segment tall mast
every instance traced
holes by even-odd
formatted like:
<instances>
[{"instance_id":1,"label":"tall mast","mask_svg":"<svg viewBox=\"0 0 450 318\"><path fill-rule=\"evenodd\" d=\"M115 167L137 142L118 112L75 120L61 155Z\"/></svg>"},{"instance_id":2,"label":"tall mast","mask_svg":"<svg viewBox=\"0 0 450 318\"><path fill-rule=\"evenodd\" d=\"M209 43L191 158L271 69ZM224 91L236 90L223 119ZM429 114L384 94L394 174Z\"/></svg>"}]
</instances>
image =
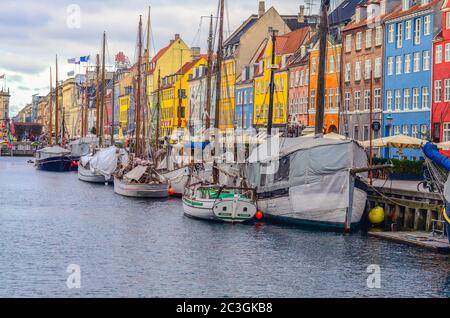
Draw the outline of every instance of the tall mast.
<instances>
[{"instance_id":1,"label":"tall mast","mask_svg":"<svg viewBox=\"0 0 450 318\"><path fill-rule=\"evenodd\" d=\"M160 128L160 96L161 82L161 78L160 69L158 69L158 79L157 98L156 112L157 117L156 124L157 125L156 130L156 143L157 149L159 144Z\"/></svg>"},{"instance_id":2,"label":"tall mast","mask_svg":"<svg viewBox=\"0 0 450 318\"><path fill-rule=\"evenodd\" d=\"M100 57L98 53L96 56L96 136L99 137L99 133L100 129L99 124L99 83L100 63Z\"/></svg>"},{"instance_id":3,"label":"tall mast","mask_svg":"<svg viewBox=\"0 0 450 318\"><path fill-rule=\"evenodd\" d=\"M87 125L88 117L89 102L88 95L88 67L86 67L85 87L85 95L84 106L85 112L84 110L83 127L83 136L85 137L87 136L88 124Z\"/></svg>"},{"instance_id":4,"label":"tall mast","mask_svg":"<svg viewBox=\"0 0 450 318\"><path fill-rule=\"evenodd\" d=\"M271 34L272 48L271 58L270 73L270 84L269 91L270 89L269 104L268 115L267 136L271 136L272 131L273 117L274 91L275 91L274 78L274 71L276 47L276 37L277 31L273 29L270 29Z\"/></svg>"},{"instance_id":5,"label":"tall mast","mask_svg":"<svg viewBox=\"0 0 450 318\"><path fill-rule=\"evenodd\" d=\"M323 135L324 117L325 91L325 68L327 52L328 19L327 15L330 2L330 0L322 0L321 9L321 16L319 30L319 63L318 72L317 95L317 100L315 135Z\"/></svg>"},{"instance_id":6,"label":"tall mast","mask_svg":"<svg viewBox=\"0 0 450 318\"><path fill-rule=\"evenodd\" d=\"M219 125L220 122L219 117L220 112L219 111L220 106L221 90L222 61L223 59L223 33L224 11L224 0L220 0L219 27L219 34L217 51L216 70L216 94L215 117L215 134L219 134L218 133ZM219 172L216 161L214 159L213 166L213 182L218 184L219 180ZM218 142L218 136L216 135L216 142Z\"/></svg>"},{"instance_id":7,"label":"tall mast","mask_svg":"<svg viewBox=\"0 0 450 318\"><path fill-rule=\"evenodd\" d=\"M53 97L52 90L52 69L50 66L50 84L49 103L49 125L48 129L49 133L49 145L52 146L53 144L53 136L52 138L53 132L53 127L52 116L53 118L52 109L52 101Z\"/></svg>"},{"instance_id":8,"label":"tall mast","mask_svg":"<svg viewBox=\"0 0 450 318\"><path fill-rule=\"evenodd\" d=\"M115 117L115 113L114 115L115 109L115 79L116 75L114 72L112 80L111 104L111 121L110 125L111 129L110 138L110 142L111 146L114 145L114 133Z\"/></svg>"},{"instance_id":9,"label":"tall mast","mask_svg":"<svg viewBox=\"0 0 450 318\"><path fill-rule=\"evenodd\" d=\"M146 64L148 67L148 64L150 56L150 34L151 30L150 28L151 10L151 6L149 6L148 11L147 29L146 46ZM147 68L146 70L148 71Z\"/></svg>"},{"instance_id":10,"label":"tall mast","mask_svg":"<svg viewBox=\"0 0 450 318\"><path fill-rule=\"evenodd\" d=\"M207 73L207 81L206 85L207 85L206 108L206 121L205 126L206 130L209 130L210 126L211 108L211 88L212 84L211 82L212 78L213 66L213 15L211 15L210 18L209 34L208 41L208 50Z\"/></svg>"},{"instance_id":11,"label":"tall mast","mask_svg":"<svg viewBox=\"0 0 450 318\"><path fill-rule=\"evenodd\" d=\"M102 57L101 84L101 100L99 112L100 113L99 126L100 131L99 132L99 145L102 145L103 136L104 130L104 120L105 98L105 91L106 87L105 82L105 59L106 37L106 32L104 32L103 35Z\"/></svg>"},{"instance_id":12,"label":"tall mast","mask_svg":"<svg viewBox=\"0 0 450 318\"><path fill-rule=\"evenodd\" d=\"M136 138L135 142L136 156L138 157L141 155L140 142L141 115L141 65L142 59L141 61L142 55L142 16L140 16L138 34L138 57L137 66L138 70L137 81L137 87L136 110Z\"/></svg>"},{"instance_id":13,"label":"tall mast","mask_svg":"<svg viewBox=\"0 0 450 318\"><path fill-rule=\"evenodd\" d=\"M56 71L55 78L56 76L55 83L56 81L55 90L55 99L56 97L55 104L55 132L56 140L55 142L58 146L59 142L59 103L58 84L58 59L56 54Z\"/></svg>"},{"instance_id":14,"label":"tall mast","mask_svg":"<svg viewBox=\"0 0 450 318\"><path fill-rule=\"evenodd\" d=\"M372 129L373 123L373 72L371 69L370 80L370 98L369 119L369 167L372 168L373 162L373 127ZM372 185L373 183L373 174L371 169L369 172L369 184Z\"/></svg>"}]
</instances>

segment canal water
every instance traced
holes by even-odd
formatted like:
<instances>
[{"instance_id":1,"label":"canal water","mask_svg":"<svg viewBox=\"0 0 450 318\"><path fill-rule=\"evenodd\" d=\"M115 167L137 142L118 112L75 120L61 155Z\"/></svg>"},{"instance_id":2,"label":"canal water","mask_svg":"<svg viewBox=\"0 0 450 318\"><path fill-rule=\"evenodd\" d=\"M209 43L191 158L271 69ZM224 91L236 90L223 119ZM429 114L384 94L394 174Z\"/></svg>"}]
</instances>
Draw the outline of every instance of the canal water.
<instances>
[{"instance_id":1,"label":"canal water","mask_svg":"<svg viewBox=\"0 0 450 318\"><path fill-rule=\"evenodd\" d=\"M80 182L75 173L53 173L38 171L24 158L12 158L0 157L0 296L25 297L296 297L450 297L450 257L357 234L328 233L266 224L250 225L232 225L203 222L184 217L180 199L153 201L125 198L114 194L112 186L96 185ZM70 274L66 271L72 263L80 268L80 288L68 288L67 281ZM379 276L380 288L368 288L366 269L373 264L380 267L380 272L369 285L374 287Z\"/></svg>"}]
</instances>

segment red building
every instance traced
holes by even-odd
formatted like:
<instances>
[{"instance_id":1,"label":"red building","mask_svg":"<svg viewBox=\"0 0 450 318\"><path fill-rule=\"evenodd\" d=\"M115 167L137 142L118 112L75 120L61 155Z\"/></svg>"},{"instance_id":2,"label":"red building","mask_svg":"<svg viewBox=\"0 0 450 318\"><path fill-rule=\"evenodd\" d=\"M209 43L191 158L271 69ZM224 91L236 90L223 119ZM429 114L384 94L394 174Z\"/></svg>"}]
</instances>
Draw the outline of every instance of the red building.
<instances>
[{"instance_id":1,"label":"red building","mask_svg":"<svg viewBox=\"0 0 450 318\"><path fill-rule=\"evenodd\" d=\"M450 141L450 0L445 0L442 7L442 30L436 37L433 44L433 93L432 116L432 134L434 142L443 142Z\"/></svg>"}]
</instances>

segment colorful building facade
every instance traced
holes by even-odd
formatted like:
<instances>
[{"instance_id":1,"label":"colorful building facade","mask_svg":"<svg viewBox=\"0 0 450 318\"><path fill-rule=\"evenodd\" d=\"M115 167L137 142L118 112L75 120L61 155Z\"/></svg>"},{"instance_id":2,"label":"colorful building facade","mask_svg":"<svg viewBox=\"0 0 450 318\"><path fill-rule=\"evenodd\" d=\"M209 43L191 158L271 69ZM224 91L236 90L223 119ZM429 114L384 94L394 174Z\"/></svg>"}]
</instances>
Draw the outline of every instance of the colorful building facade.
<instances>
[{"instance_id":1,"label":"colorful building facade","mask_svg":"<svg viewBox=\"0 0 450 318\"><path fill-rule=\"evenodd\" d=\"M383 90L384 94L383 117L383 136L388 136L401 134L424 139L428 139L430 135L430 126L432 66L432 42L434 35L435 12L438 1L431 2L424 0L414 3L404 0L401 5L390 14L385 20L384 41L384 69ZM406 150L399 152L396 148L389 149L385 148L384 157L390 157L415 160L421 158L423 154L418 150Z\"/></svg>"},{"instance_id":2,"label":"colorful building facade","mask_svg":"<svg viewBox=\"0 0 450 318\"><path fill-rule=\"evenodd\" d=\"M433 86L432 121L432 141L437 142L446 142L450 141L450 0L445 0L442 6L442 29L433 43Z\"/></svg>"}]
</instances>

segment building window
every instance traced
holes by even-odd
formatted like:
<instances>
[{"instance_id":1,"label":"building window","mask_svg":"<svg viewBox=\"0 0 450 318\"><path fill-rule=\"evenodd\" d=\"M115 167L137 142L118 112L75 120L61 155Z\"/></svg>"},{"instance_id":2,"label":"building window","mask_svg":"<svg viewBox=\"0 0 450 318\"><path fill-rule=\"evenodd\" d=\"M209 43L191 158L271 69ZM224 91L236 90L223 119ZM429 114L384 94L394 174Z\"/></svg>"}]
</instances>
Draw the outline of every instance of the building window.
<instances>
[{"instance_id":1,"label":"building window","mask_svg":"<svg viewBox=\"0 0 450 318\"><path fill-rule=\"evenodd\" d=\"M415 52L413 58L414 59L413 64L414 62L413 71L415 72L419 72L420 70L420 52Z\"/></svg>"},{"instance_id":2,"label":"building window","mask_svg":"<svg viewBox=\"0 0 450 318\"><path fill-rule=\"evenodd\" d=\"M366 44L366 49L371 48L372 44L372 29L367 29L366 32L366 42L365 40Z\"/></svg>"},{"instance_id":3,"label":"building window","mask_svg":"<svg viewBox=\"0 0 450 318\"><path fill-rule=\"evenodd\" d=\"M359 111L360 109L361 95L360 91L356 91L354 94L354 104L355 110Z\"/></svg>"},{"instance_id":4,"label":"building window","mask_svg":"<svg viewBox=\"0 0 450 318\"><path fill-rule=\"evenodd\" d=\"M435 51L435 64L439 64L442 63L442 45L437 45Z\"/></svg>"},{"instance_id":5,"label":"building window","mask_svg":"<svg viewBox=\"0 0 450 318\"><path fill-rule=\"evenodd\" d=\"M415 19L414 36L414 43L415 45L419 45L420 44L421 30L421 18L417 18L418 19Z\"/></svg>"},{"instance_id":6,"label":"building window","mask_svg":"<svg viewBox=\"0 0 450 318\"><path fill-rule=\"evenodd\" d=\"M376 28L375 41L375 45L377 46L381 46L382 44L382 28L381 26L377 26Z\"/></svg>"},{"instance_id":7,"label":"building window","mask_svg":"<svg viewBox=\"0 0 450 318\"><path fill-rule=\"evenodd\" d=\"M350 92L345 92L344 106L344 110L347 111L349 111L350 107L350 102L351 96Z\"/></svg>"},{"instance_id":8,"label":"building window","mask_svg":"<svg viewBox=\"0 0 450 318\"><path fill-rule=\"evenodd\" d=\"M443 142L447 142L450 141L450 123L443 123Z\"/></svg>"},{"instance_id":9,"label":"building window","mask_svg":"<svg viewBox=\"0 0 450 318\"><path fill-rule=\"evenodd\" d=\"M358 60L355 64L355 81L360 81L361 79L361 62L359 61Z\"/></svg>"},{"instance_id":10,"label":"building window","mask_svg":"<svg viewBox=\"0 0 450 318\"><path fill-rule=\"evenodd\" d=\"M404 62L405 64L404 69L404 73L406 74L411 72L411 56L410 54L406 54L405 56L405 60Z\"/></svg>"},{"instance_id":11,"label":"building window","mask_svg":"<svg viewBox=\"0 0 450 318\"><path fill-rule=\"evenodd\" d=\"M436 80L435 82L434 99L435 102L441 102L442 92L442 84L441 80Z\"/></svg>"},{"instance_id":12,"label":"building window","mask_svg":"<svg viewBox=\"0 0 450 318\"><path fill-rule=\"evenodd\" d=\"M365 90L364 95L364 109L366 110L370 110L370 90Z\"/></svg>"},{"instance_id":13,"label":"building window","mask_svg":"<svg viewBox=\"0 0 450 318\"><path fill-rule=\"evenodd\" d=\"M330 88L329 90L328 99L328 106L329 108L333 108L333 89Z\"/></svg>"},{"instance_id":14,"label":"building window","mask_svg":"<svg viewBox=\"0 0 450 318\"><path fill-rule=\"evenodd\" d=\"M337 55L336 60L336 72L340 72L341 59L341 55Z\"/></svg>"},{"instance_id":15,"label":"building window","mask_svg":"<svg viewBox=\"0 0 450 318\"><path fill-rule=\"evenodd\" d=\"M350 80L351 64L352 63L346 63L345 68L345 74L344 78L345 82L349 82Z\"/></svg>"},{"instance_id":16,"label":"building window","mask_svg":"<svg viewBox=\"0 0 450 318\"><path fill-rule=\"evenodd\" d=\"M402 22L401 22L397 24L397 29L396 40L396 44L397 48L401 48L402 46L403 26Z\"/></svg>"},{"instance_id":17,"label":"building window","mask_svg":"<svg viewBox=\"0 0 450 318\"><path fill-rule=\"evenodd\" d=\"M405 40L410 40L411 38L411 20L407 20L405 23Z\"/></svg>"},{"instance_id":18,"label":"building window","mask_svg":"<svg viewBox=\"0 0 450 318\"><path fill-rule=\"evenodd\" d=\"M358 50L361 50L362 42L362 32L358 32L356 35L356 48L354 49Z\"/></svg>"},{"instance_id":19,"label":"building window","mask_svg":"<svg viewBox=\"0 0 450 318\"><path fill-rule=\"evenodd\" d=\"M379 88L375 89L374 90L374 108L376 109L380 109L381 107L381 89Z\"/></svg>"},{"instance_id":20,"label":"building window","mask_svg":"<svg viewBox=\"0 0 450 318\"><path fill-rule=\"evenodd\" d=\"M446 79L444 82L444 102L450 102L450 79Z\"/></svg>"},{"instance_id":21,"label":"building window","mask_svg":"<svg viewBox=\"0 0 450 318\"><path fill-rule=\"evenodd\" d=\"M395 92L395 111L399 111L400 110L401 102L401 91L398 89L396 89Z\"/></svg>"},{"instance_id":22,"label":"building window","mask_svg":"<svg viewBox=\"0 0 450 318\"><path fill-rule=\"evenodd\" d=\"M391 90L387 90L386 93L386 97L387 109L388 111L392 111L392 92Z\"/></svg>"},{"instance_id":23,"label":"building window","mask_svg":"<svg viewBox=\"0 0 450 318\"><path fill-rule=\"evenodd\" d=\"M394 58L392 57L388 57L387 60L387 74L389 75L393 75L394 67Z\"/></svg>"},{"instance_id":24,"label":"building window","mask_svg":"<svg viewBox=\"0 0 450 318\"><path fill-rule=\"evenodd\" d=\"M429 107L429 87L422 87L422 109L428 109Z\"/></svg>"},{"instance_id":25,"label":"building window","mask_svg":"<svg viewBox=\"0 0 450 318\"><path fill-rule=\"evenodd\" d=\"M353 139L355 140L359 140L359 129L358 125L356 125L354 126L353 135Z\"/></svg>"},{"instance_id":26,"label":"building window","mask_svg":"<svg viewBox=\"0 0 450 318\"><path fill-rule=\"evenodd\" d=\"M352 36L353 35L350 34L346 35L345 48L345 52L351 52L351 44Z\"/></svg>"},{"instance_id":27,"label":"building window","mask_svg":"<svg viewBox=\"0 0 450 318\"><path fill-rule=\"evenodd\" d=\"M395 69L396 75L397 75L401 74L402 70L402 56L396 56L396 65Z\"/></svg>"},{"instance_id":28,"label":"building window","mask_svg":"<svg viewBox=\"0 0 450 318\"><path fill-rule=\"evenodd\" d=\"M412 128L412 132L411 133L412 137L417 138L418 136L418 125L412 125L411 128Z\"/></svg>"},{"instance_id":29,"label":"building window","mask_svg":"<svg viewBox=\"0 0 450 318\"><path fill-rule=\"evenodd\" d=\"M428 50L423 52L423 70L426 71L430 70L430 50L429 52Z\"/></svg>"},{"instance_id":30,"label":"building window","mask_svg":"<svg viewBox=\"0 0 450 318\"><path fill-rule=\"evenodd\" d=\"M417 88L413 88L413 95L412 106L414 110L418 109L419 103L419 89Z\"/></svg>"},{"instance_id":31,"label":"building window","mask_svg":"<svg viewBox=\"0 0 450 318\"><path fill-rule=\"evenodd\" d=\"M365 79L367 80L371 78L371 60L366 60L365 63Z\"/></svg>"},{"instance_id":32,"label":"building window","mask_svg":"<svg viewBox=\"0 0 450 318\"><path fill-rule=\"evenodd\" d=\"M377 57L376 59L375 57L375 68L374 77L376 78L380 78L381 76L381 72L382 66L381 61L381 57Z\"/></svg>"},{"instance_id":33,"label":"building window","mask_svg":"<svg viewBox=\"0 0 450 318\"><path fill-rule=\"evenodd\" d=\"M393 43L394 41L394 24L390 24L388 27L388 43Z\"/></svg>"},{"instance_id":34,"label":"building window","mask_svg":"<svg viewBox=\"0 0 450 318\"><path fill-rule=\"evenodd\" d=\"M449 30L450 30L450 12L447 12L446 15L446 29Z\"/></svg>"},{"instance_id":35,"label":"building window","mask_svg":"<svg viewBox=\"0 0 450 318\"><path fill-rule=\"evenodd\" d=\"M427 140L428 132L428 126L426 125L420 125L421 130L421 134L420 138L425 140L426 138Z\"/></svg>"},{"instance_id":36,"label":"building window","mask_svg":"<svg viewBox=\"0 0 450 318\"><path fill-rule=\"evenodd\" d=\"M400 127L402 126L398 125L395 125L394 128L394 135L400 135Z\"/></svg>"},{"instance_id":37,"label":"building window","mask_svg":"<svg viewBox=\"0 0 450 318\"><path fill-rule=\"evenodd\" d=\"M311 71L312 74L316 74L316 58L312 58Z\"/></svg>"},{"instance_id":38,"label":"building window","mask_svg":"<svg viewBox=\"0 0 450 318\"><path fill-rule=\"evenodd\" d=\"M311 108L313 111L315 108L315 90L311 90L310 98L310 102Z\"/></svg>"},{"instance_id":39,"label":"building window","mask_svg":"<svg viewBox=\"0 0 450 318\"><path fill-rule=\"evenodd\" d=\"M445 62L449 62L450 60L450 43L446 43L445 46Z\"/></svg>"},{"instance_id":40,"label":"building window","mask_svg":"<svg viewBox=\"0 0 450 318\"><path fill-rule=\"evenodd\" d=\"M408 136L409 134L409 126L407 125L403 125L402 132L402 134Z\"/></svg>"},{"instance_id":41,"label":"building window","mask_svg":"<svg viewBox=\"0 0 450 318\"><path fill-rule=\"evenodd\" d=\"M340 108L340 89L338 88L336 88L335 93L335 101L336 99L335 106L338 108Z\"/></svg>"},{"instance_id":42,"label":"building window","mask_svg":"<svg viewBox=\"0 0 450 318\"><path fill-rule=\"evenodd\" d=\"M410 89L404 89L404 110L409 110L410 108Z\"/></svg>"},{"instance_id":43,"label":"building window","mask_svg":"<svg viewBox=\"0 0 450 318\"><path fill-rule=\"evenodd\" d=\"M363 140L366 141L369 139L369 127L368 125L364 125L363 130Z\"/></svg>"},{"instance_id":44,"label":"building window","mask_svg":"<svg viewBox=\"0 0 450 318\"><path fill-rule=\"evenodd\" d=\"M424 35L430 35L431 31L431 17L432 16L428 15L424 17Z\"/></svg>"},{"instance_id":45,"label":"building window","mask_svg":"<svg viewBox=\"0 0 450 318\"><path fill-rule=\"evenodd\" d=\"M298 87L299 85L302 86L304 85L304 79L305 73L304 75L304 71L303 69L300 73L300 76L299 81L296 81ZM297 70L297 76L299 72Z\"/></svg>"},{"instance_id":46,"label":"building window","mask_svg":"<svg viewBox=\"0 0 450 318\"><path fill-rule=\"evenodd\" d=\"M329 73L333 73L335 71L334 66L335 66L334 63L334 57L335 56L331 55L329 61Z\"/></svg>"}]
</instances>

